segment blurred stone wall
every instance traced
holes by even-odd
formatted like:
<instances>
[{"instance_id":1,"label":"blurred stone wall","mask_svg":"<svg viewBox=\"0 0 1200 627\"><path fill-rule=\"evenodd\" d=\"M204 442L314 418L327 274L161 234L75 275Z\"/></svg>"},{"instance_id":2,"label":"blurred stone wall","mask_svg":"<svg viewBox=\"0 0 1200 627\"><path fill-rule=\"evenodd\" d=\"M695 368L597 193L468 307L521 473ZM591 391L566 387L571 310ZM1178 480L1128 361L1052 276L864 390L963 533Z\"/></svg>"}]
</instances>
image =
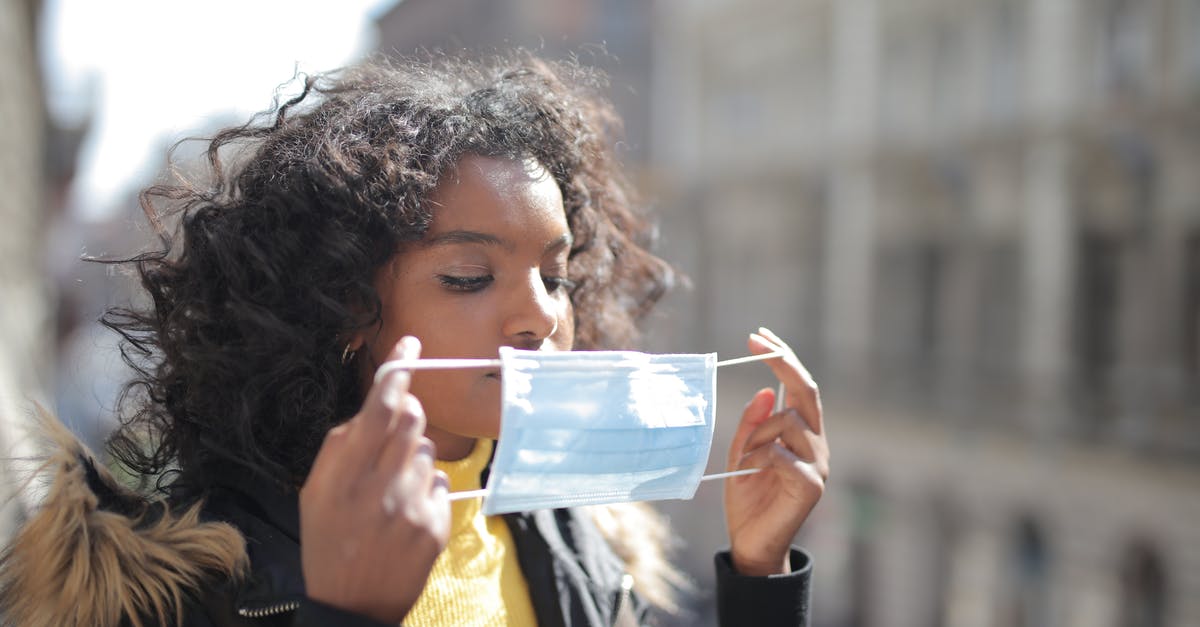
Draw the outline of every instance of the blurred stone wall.
<instances>
[{"instance_id":1,"label":"blurred stone wall","mask_svg":"<svg viewBox=\"0 0 1200 627\"><path fill-rule=\"evenodd\" d=\"M823 386L834 460L831 489L800 539L816 554L816 625L871 626L1200 625L1200 491L1200 178L1200 3L1193 0L855 0L790 2L753 0L746 2L658 2L652 146L668 234L697 288L674 305L689 344L736 353L745 330L764 321L794 343ZM728 438L742 399L765 380L762 372L723 373L718 437ZM689 518L687 504L669 505L686 524L692 546L715 546L724 540L720 521Z\"/></svg>"}]
</instances>

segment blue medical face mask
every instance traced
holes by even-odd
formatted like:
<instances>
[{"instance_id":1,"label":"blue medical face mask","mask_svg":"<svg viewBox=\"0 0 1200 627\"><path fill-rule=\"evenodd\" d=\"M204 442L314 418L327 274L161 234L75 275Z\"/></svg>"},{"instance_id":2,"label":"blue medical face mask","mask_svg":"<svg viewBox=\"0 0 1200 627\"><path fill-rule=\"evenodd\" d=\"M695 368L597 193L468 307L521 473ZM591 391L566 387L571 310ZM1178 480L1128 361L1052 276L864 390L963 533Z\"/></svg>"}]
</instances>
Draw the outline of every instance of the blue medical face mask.
<instances>
[{"instance_id":1,"label":"blue medical face mask","mask_svg":"<svg viewBox=\"0 0 1200 627\"><path fill-rule=\"evenodd\" d=\"M647 500L692 498L705 470L714 430L716 354L649 354L623 351L553 352L524 351L506 347L500 349L503 392L500 435L487 486L482 512L489 515L528 510Z\"/></svg>"}]
</instances>

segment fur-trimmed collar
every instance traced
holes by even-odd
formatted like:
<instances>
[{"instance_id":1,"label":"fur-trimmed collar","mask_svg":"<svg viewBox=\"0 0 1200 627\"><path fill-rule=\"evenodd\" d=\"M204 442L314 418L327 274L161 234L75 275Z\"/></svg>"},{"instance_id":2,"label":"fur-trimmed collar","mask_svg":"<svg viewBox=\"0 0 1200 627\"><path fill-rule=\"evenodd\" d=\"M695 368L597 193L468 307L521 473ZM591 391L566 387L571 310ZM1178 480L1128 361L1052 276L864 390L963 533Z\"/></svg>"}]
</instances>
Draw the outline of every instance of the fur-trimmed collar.
<instances>
[{"instance_id":1,"label":"fur-trimmed collar","mask_svg":"<svg viewBox=\"0 0 1200 627\"><path fill-rule=\"evenodd\" d=\"M45 412L38 412L37 429L51 451L37 474L49 476L50 486L42 503L20 530L0 558L0 610L7 624L35 627L74 627L115 626L125 622L140 627L145 620L165 624L182 622L184 598L213 580L241 577L248 566L243 536L229 524L199 521L199 505L177 513L161 501L150 501L122 486L67 429Z\"/></svg>"}]
</instances>

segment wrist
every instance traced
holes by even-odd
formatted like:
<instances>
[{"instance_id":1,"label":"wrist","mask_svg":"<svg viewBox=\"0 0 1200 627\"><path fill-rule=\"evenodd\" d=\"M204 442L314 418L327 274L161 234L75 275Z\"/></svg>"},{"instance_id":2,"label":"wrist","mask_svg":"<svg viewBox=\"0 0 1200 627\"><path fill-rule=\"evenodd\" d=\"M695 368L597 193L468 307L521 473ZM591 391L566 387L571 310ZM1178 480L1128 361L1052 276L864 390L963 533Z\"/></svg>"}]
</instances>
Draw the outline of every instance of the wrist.
<instances>
[{"instance_id":1,"label":"wrist","mask_svg":"<svg viewBox=\"0 0 1200 627\"><path fill-rule=\"evenodd\" d=\"M769 557L756 559L741 555L731 548L730 555L732 564L735 571L741 575L763 577L773 575L783 575L791 572L790 551L785 549L779 558Z\"/></svg>"}]
</instances>

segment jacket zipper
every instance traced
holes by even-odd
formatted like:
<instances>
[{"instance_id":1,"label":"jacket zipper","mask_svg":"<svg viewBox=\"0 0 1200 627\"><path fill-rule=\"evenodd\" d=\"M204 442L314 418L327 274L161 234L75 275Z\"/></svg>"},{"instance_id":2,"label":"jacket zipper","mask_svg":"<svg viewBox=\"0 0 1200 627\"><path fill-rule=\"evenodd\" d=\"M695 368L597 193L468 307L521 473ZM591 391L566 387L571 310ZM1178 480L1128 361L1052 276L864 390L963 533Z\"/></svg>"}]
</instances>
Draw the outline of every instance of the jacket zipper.
<instances>
[{"instance_id":1,"label":"jacket zipper","mask_svg":"<svg viewBox=\"0 0 1200 627\"><path fill-rule=\"evenodd\" d=\"M632 589L634 585L634 577L628 573L624 573L621 578L620 591L613 610L613 623L614 627L636 627L637 621L633 614L633 607L628 607L631 602Z\"/></svg>"},{"instance_id":2,"label":"jacket zipper","mask_svg":"<svg viewBox=\"0 0 1200 627\"><path fill-rule=\"evenodd\" d=\"M238 611L239 616L251 618L260 618L277 615L297 610L301 602L293 600L258 608L239 608Z\"/></svg>"}]
</instances>

